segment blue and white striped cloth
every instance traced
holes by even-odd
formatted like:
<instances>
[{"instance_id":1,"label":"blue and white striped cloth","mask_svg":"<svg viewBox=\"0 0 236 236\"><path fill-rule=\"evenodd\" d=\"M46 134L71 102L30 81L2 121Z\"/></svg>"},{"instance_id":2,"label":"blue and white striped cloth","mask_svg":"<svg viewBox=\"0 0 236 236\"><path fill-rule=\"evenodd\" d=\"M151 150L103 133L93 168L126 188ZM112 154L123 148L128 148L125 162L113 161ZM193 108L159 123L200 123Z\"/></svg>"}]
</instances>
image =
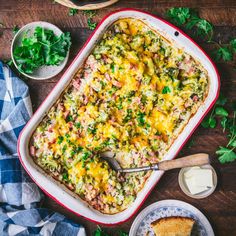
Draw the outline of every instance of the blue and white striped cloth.
<instances>
[{"instance_id":1,"label":"blue and white striped cloth","mask_svg":"<svg viewBox=\"0 0 236 236\"><path fill-rule=\"evenodd\" d=\"M52 212L50 210L43 208L37 208L42 199L43 195L36 185L32 181L21 166L17 154L17 139L21 130L32 115L32 108L28 88L24 82L15 76L9 68L0 61L0 236L11 235L15 235L19 236L26 235L41 235L46 236L50 235L61 236L76 236L74 235L84 236L85 232L84 228L78 224L77 225L60 214Z\"/></svg>"}]
</instances>

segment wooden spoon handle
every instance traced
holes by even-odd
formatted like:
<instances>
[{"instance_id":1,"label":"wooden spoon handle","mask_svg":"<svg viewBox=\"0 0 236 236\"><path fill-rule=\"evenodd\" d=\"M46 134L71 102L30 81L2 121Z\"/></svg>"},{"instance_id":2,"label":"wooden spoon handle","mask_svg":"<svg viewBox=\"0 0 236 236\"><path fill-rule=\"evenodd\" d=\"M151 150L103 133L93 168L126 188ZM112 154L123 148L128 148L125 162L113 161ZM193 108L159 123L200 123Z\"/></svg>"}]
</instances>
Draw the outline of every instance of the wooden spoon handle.
<instances>
[{"instance_id":1,"label":"wooden spoon handle","mask_svg":"<svg viewBox=\"0 0 236 236\"><path fill-rule=\"evenodd\" d=\"M163 161L158 164L159 170L164 170L164 171L172 169L185 167L198 166L199 166L211 163L210 162L209 155L205 153L198 153L200 154L195 154L180 158L173 160L171 160Z\"/></svg>"}]
</instances>

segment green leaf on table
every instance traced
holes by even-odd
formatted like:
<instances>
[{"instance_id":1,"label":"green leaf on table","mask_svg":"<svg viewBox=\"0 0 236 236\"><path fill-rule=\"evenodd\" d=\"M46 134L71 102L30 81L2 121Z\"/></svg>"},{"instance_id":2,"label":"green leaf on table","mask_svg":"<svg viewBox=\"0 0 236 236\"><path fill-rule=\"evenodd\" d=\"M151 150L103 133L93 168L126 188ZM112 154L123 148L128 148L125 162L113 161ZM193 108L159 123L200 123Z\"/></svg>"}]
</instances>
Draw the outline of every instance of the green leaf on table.
<instances>
[{"instance_id":1,"label":"green leaf on table","mask_svg":"<svg viewBox=\"0 0 236 236\"><path fill-rule=\"evenodd\" d=\"M208 128L209 126L209 118L208 117L204 118L204 119L201 123L201 124L204 128Z\"/></svg>"},{"instance_id":2,"label":"green leaf on table","mask_svg":"<svg viewBox=\"0 0 236 236\"><path fill-rule=\"evenodd\" d=\"M234 52L236 53L236 37L234 40L233 38L230 42L230 45Z\"/></svg>"},{"instance_id":3,"label":"green leaf on table","mask_svg":"<svg viewBox=\"0 0 236 236\"><path fill-rule=\"evenodd\" d=\"M94 235L95 236L110 236L107 234L98 226L99 227L95 230Z\"/></svg>"},{"instance_id":4,"label":"green leaf on table","mask_svg":"<svg viewBox=\"0 0 236 236\"><path fill-rule=\"evenodd\" d=\"M191 29L197 25L200 19L197 15L190 18L192 19L190 20L186 23L186 27L187 29Z\"/></svg>"},{"instance_id":5,"label":"green leaf on table","mask_svg":"<svg viewBox=\"0 0 236 236\"><path fill-rule=\"evenodd\" d=\"M170 18L173 23L177 25L181 25L185 24L190 17L191 16L190 13L190 9L185 7L180 7L178 8L170 8L167 12L166 14L168 18Z\"/></svg>"},{"instance_id":6,"label":"green leaf on table","mask_svg":"<svg viewBox=\"0 0 236 236\"><path fill-rule=\"evenodd\" d=\"M216 152L217 155L219 155L219 160L222 164L235 161L236 159L236 153L231 149L226 148L224 147L220 147Z\"/></svg>"},{"instance_id":7,"label":"green leaf on table","mask_svg":"<svg viewBox=\"0 0 236 236\"><path fill-rule=\"evenodd\" d=\"M215 128L216 126L216 119L212 117L210 117L209 122L210 129L211 128Z\"/></svg>"},{"instance_id":8,"label":"green leaf on table","mask_svg":"<svg viewBox=\"0 0 236 236\"><path fill-rule=\"evenodd\" d=\"M215 128L216 126L216 119L213 117L207 117L202 121L201 125L205 128L210 128L208 127L212 128Z\"/></svg>"},{"instance_id":9,"label":"green leaf on table","mask_svg":"<svg viewBox=\"0 0 236 236\"><path fill-rule=\"evenodd\" d=\"M210 37L209 38L209 40L211 39L213 32L213 28L212 24L207 21L208 20L202 19L198 19L200 20L196 23L197 31L197 35L205 37L206 36Z\"/></svg>"},{"instance_id":10,"label":"green leaf on table","mask_svg":"<svg viewBox=\"0 0 236 236\"><path fill-rule=\"evenodd\" d=\"M216 107L215 110L215 114L219 116L227 117L228 115L228 113L225 108L221 107Z\"/></svg>"},{"instance_id":11,"label":"green leaf on table","mask_svg":"<svg viewBox=\"0 0 236 236\"><path fill-rule=\"evenodd\" d=\"M236 146L236 138L235 138L231 140L230 141L228 144L228 146L233 147L235 148Z\"/></svg>"},{"instance_id":12,"label":"green leaf on table","mask_svg":"<svg viewBox=\"0 0 236 236\"><path fill-rule=\"evenodd\" d=\"M78 9L70 8L69 11L68 15L70 16L74 16L74 15L78 14Z\"/></svg>"},{"instance_id":13,"label":"green leaf on table","mask_svg":"<svg viewBox=\"0 0 236 236\"><path fill-rule=\"evenodd\" d=\"M232 135L236 135L236 125L232 124L232 122L231 122L229 130Z\"/></svg>"},{"instance_id":14,"label":"green leaf on table","mask_svg":"<svg viewBox=\"0 0 236 236\"><path fill-rule=\"evenodd\" d=\"M96 22L93 22L91 18L88 18L87 22L88 26L88 27L90 30L94 30L96 28L97 24Z\"/></svg>"},{"instance_id":15,"label":"green leaf on table","mask_svg":"<svg viewBox=\"0 0 236 236\"><path fill-rule=\"evenodd\" d=\"M223 132L225 132L225 130L227 127L227 123L228 119L224 116L221 120L220 122L222 127L223 127Z\"/></svg>"},{"instance_id":16,"label":"green leaf on table","mask_svg":"<svg viewBox=\"0 0 236 236\"><path fill-rule=\"evenodd\" d=\"M229 49L231 48L225 47L220 47L216 52L216 60L218 60L218 61L222 59L222 60L227 61L231 61L233 58L233 54L231 50Z\"/></svg>"}]
</instances>

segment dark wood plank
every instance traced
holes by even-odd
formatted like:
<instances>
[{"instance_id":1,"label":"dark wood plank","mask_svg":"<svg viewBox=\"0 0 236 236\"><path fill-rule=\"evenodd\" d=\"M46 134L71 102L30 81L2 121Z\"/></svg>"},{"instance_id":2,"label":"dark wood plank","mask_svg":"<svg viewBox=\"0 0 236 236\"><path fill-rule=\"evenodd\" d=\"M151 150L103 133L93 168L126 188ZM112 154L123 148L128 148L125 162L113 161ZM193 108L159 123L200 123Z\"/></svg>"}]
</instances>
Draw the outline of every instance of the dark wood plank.
<instances>
[{"instance_id":1,"label":"dark wood plank","mask_svg":"<svg viewBox=\"0 0 236 236\"><path fill-rule=\"evenodd\" d=\"M185 201L199 208L208 218L213 226L216 235L236 235L236 180L235 175L236 163L223 165L218 162L215 152L219 145L225 145L227 141L226 136L220 127L213 129L205 129L199 126L192 137L194 143L190 149L187 143L182 150L180 155L186 155L198 152L205 152L209 153L219 178L219 182L216 190L213 195L205 199L195 200L188 197L180 190L177 179L178 175L178 170L169 171L163 177L142 206L139 212L147 206L159 200L168 199L177 199ZM3 27L0 27L0 59L10 59L10 44L13 37L12 29L16 24L20 27L30 22L38 20L48 21L59 26L62 30L71 32L73 44L70 52L69 65L92 31L87 29L87 19L82 12L72 17L68 17L68 9L49 0L23 0L19 1L11 0L0 0L0 23L3 23ZM236 0L191 0L168 0L120 0L116 5L98 11L94 20L98 22L107 14L112 11L120 9L124 7L131 7L143 10L148 11L161 17L165 17L164 13L169 7L178 6L183 6L195 8L199 11L200 15L210 21L215 25L215 40L227 43L232 37L236 37ZM230 102L236 99L236 72L231 63L222 63L216 63L221 76L222 92L226 95ZM63 72L54 78L43 82L31 80L25 80L29 86L34 110L36 110L52 89L60 78ZM88 235L92 235L97 226L81 217L77 216L60 206L46 196L43 206L62 213L76 222L83 224L86 228ZM117 236L120 229L128 232L135 217L119 226L105 227L106 231ZM204 39L198 38L191 32L187 32L210 54L216 49L215 45L206 43Z\"/></svg>"},{"instance_id":2,"label":"dark wood plank","mask_svg":"<svg viewBox=\"0 0 236 236\"><path fill-rule=\"evenodd\" d=\"M0 22L4 23L5 27L11 28L15 25L22 26L29 22L40 20L49 21L59 26L68 27L87 27L86 16L81 12L72 17L68 17L68 8L48 0L44 1L30 0L32 1L26 0L18 1L16 5L15 0L3 1L5 0L0 0L1 8ZM227 25L236 26L236 17L234 17L236 8L236 1L216 1L212 0L204 1L196 1L198 0L190 1L187 0L183 1L157 1L142 0L138 1L132 0L133 1L120 0L119 2L110 7L97 11L97 15L94 19L98 21L107 14L111 12L125 7L128 8L134 8L150 12L157 15L162 16L169 7L178 6L186 6L198 9L200 14L215 25ZM14 20L9 20L9 17L14 17Z\"/></svg>"}]
</instances>

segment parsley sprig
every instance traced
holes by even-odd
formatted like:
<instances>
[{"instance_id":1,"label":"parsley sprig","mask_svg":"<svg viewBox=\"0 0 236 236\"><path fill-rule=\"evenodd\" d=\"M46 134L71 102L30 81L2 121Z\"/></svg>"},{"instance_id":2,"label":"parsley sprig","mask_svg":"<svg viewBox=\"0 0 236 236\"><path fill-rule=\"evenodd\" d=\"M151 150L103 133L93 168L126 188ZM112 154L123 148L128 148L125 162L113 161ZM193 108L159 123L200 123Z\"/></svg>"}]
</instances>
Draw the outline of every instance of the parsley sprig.
<instances>
[{"instance_id":1,"label":"parsley sprig","mask_svg":"<svg viewBox=\"0 0 236 236\"><path fill-rule=\"evenodd\" d=\"M92 10L84 10L83 13L88 17L87 21L88 27L90 30L94 30L96 28L97 24L96 22L93 22L93 18L97 13L96 11Z\"/></svg>"},{"instance_id":2,"label":"parsley sprig","mask_svg":"<svg viewBox=\"0 0 236 236\"><path fill-rule=\"evenodd\" d=\"M222 107L226 104L227 100L226 98L221 95L220 95L210 114L210 116L206 117L201 124L204 128L215 128L217 123L216 118L217 116L224 117L228 117L228 113L224 107Z\"/></svg>"},{"instance_id":3,"label":"parsley sprig","mask_svg":"<svg viewBox=\"0 0 236 236\"><path fill-rule=\"evenodd\" d=\"M223 106L227 104L227 99L221 95L217 101L210 115L204 119L201 125L205 128L215 128L217 123L217 120L220 120L220 123L223 129L224 134L226 131L228 134L228 142L226 146L225 147L221 146L219 148L216 152L219 158L219 160L222 164L230 162L233 162L236 158L235 147L236 149L236 126L235 122L236 118L236 106L233 106L233 115L231 118L228 112Z\"/></svg>"},{"instance_id":4,"label":"parsley sprig","mask_svg":"<svg viewBox=\"0 0 236 236\"><path fill-rule=\"evenodd\" d=\"M225 163L232 162L236 160L236 154L234 150L235 150L236 146L236 127L235 123L236 115L236 110L234 110L233 114L233 118L223 119L221 120L221 124L223 128L223 130L227 130L228 134L228 139L229 137L228 144L224 147L220 146L216 153L219 157L219 161L224 164Z\"/></svg>"},{"instance_id":5,"label":"parsley sprig","mask_svg":"<svg viewBox=\"0 0 236 236\"><path fill-rule=\"evenodd\" d=\"M172 22L178 26L182 26L188 30L195 30L196 35L202 37L206 39L208 43L213 43L217 45L218 49L216 49L213 53L214 58L218 61L232 61L236 52L236 38L232 39L229 43L225 44L223 44L216 42L212 40L214 33L214 28L212 24L208 21L205 19L201 18L195 10L189 8L183 7L176 8L174 7L175 8L170 8L166 13L166 15L171 21Z\"/></svg>"},{"instance_id":6,"label":"parsley sprig","mask_svg":"<svg viewBox=\"0 0 236 236\"><path fill-rule=\"evenodd\" d=\"M179 26L185 26L187 30L188 29L194 29L197 35L208 39L208 41L211 41L213 34L213 26L211 23L204 19L200 18L197 12L192 9L184 7L180 7L178 8L170 8L167 12L166 14L169 19L175 24Z\"/></svg>"},{"instance_id":7,"label":"parsley sprig","mask_svg":"<svg viewBox=\"0 0 236 236\"><path fill-rule=\"evenodd\" d=\"M218 48L218 49L215 53L215 59L218 61L222 60L225 61L232 61L234 56L235 53L236 55L236 38L234 39L232 39L228 44L224 45L218 44L217 42Z\"/></svg>"}]
</instances>

